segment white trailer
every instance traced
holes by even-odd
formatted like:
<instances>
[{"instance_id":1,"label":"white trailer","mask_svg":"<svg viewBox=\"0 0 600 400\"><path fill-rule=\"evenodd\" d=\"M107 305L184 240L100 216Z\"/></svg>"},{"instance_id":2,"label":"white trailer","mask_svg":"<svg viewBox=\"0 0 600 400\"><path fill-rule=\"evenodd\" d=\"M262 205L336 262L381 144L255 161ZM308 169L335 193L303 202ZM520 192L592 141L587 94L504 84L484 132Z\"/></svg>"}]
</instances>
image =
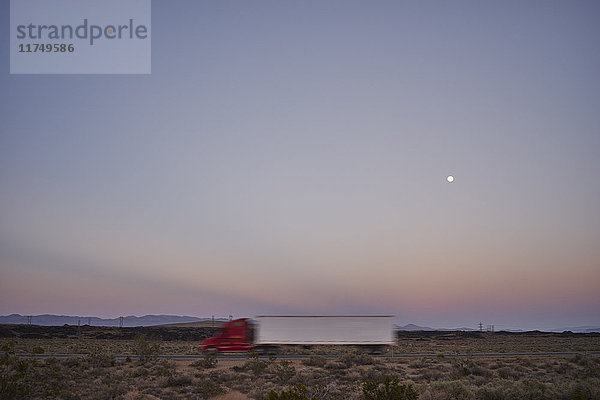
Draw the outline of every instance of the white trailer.
<instances>
[{"instance_id":1,"label":"white trailer","mask_svg":"<svg viewBox=\"0 0 600 400\"><path fill-rule=\"evenodd\" d=\"M356 345L374 347L394 344L394 316L380 315L376 316L256 316L257 323L255 334L255 345L260 346L283 345L319 345L323 344L340 345Z\"/></svg>"}]
</instances>

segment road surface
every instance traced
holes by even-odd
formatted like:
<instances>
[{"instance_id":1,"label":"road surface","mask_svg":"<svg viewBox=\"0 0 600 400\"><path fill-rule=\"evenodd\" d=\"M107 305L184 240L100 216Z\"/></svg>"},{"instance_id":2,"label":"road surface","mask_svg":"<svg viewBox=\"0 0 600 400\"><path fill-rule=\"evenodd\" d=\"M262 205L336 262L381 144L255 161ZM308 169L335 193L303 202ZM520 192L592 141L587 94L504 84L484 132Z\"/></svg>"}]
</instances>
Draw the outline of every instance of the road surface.
<instances>
[{"instance_id":1,"label":"road surface","mask_svg":"<svg viewBox=\"0 0 600 400\"><path fill-rule=\"evenodd\" d=\"M462 358L487 358L510 357L549 356L565 356L582 354L583 355L600 355L600 351L569 351L565 352L521 352L499 353L452 353L454 354L418 353L378 354L372 356L376 358L421 358L425 357ZM89 354L31 354L21 353L16 356L27 358L61 358L84 357ZM163 354L156 357L160 359L187 360L195 360L204 358L204 354L176 355ZM248 360L248 353L222 353L217 355L217 360ZM279 360L300 360L307 359L312 355L289 355L284 354L274 356ZM140 357L136 355L117 354L115 358L121 360L128 357L133 360ZM337 359L341 355L333 355L318 355L328 359ZM269 359L270 355L260 355L259 358L264 359Z\"/></svg>"}]
</instances>

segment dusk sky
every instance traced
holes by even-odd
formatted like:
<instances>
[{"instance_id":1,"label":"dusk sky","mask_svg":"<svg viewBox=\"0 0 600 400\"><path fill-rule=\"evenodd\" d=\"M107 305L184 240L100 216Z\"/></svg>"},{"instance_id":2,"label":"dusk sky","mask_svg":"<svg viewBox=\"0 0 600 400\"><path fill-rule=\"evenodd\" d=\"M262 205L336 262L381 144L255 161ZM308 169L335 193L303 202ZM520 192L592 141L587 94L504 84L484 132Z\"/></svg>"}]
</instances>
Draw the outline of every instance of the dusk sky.
<instances>
[{"instance_id":1,"label":"dusk sky","mask_svg":"<svg viewBox=\"0 0 600 400\"><path fill-rule=\"evenodd\" d=\"M600 323L600 2L590 1L152 1L152 73L148 75L9 75L9 1L1 2L0 117L0 314L56 314L110 317L151 314L248 317L267 314L394 314L399 324L476 328L479 321L502 328L548 329Z\"/></svg>"}]
</instances>

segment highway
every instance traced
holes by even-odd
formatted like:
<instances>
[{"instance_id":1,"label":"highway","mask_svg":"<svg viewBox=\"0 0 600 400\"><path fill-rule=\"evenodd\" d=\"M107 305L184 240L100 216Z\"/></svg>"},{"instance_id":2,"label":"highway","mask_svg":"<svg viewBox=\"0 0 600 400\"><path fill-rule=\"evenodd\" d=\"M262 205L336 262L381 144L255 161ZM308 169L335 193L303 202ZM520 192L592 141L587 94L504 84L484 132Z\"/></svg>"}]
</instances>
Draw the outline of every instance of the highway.
<instances>
[{"instance_id":1,"label":"highway","mask_svg":"<svg viewBox=\"0 0 600 400\"><path fill-rule=\"evenodd\" d=\"M520 352L498 353L454 353L450 354L434 353L409 353L381 354L371 355L375 358L386 358L390 359L401 358L418 358L429 357L433 358L437 357L444 358L487 358L510 357L562 356L577 355L600 355L600 351L569 351L565 352ZM42 359L47 358L60 358L83 357L88 356L88 354L38 354L18 353L17 357ZM204 358L205 354L191 354L187 355L173 354L163 354L156 357L160 359L187 360L195 360ZM221 353L217 355L217 360L248 360L248 353ZM312 355L300 355L283 354L274 356L279 360L300 360L307 359ZM128 357L133 360L138 359L139 355L133 355L119 354L114 357L119 360L123 360ZM330 355L318 355L330 360L334 360L340 357L340 355ZM259 355L259 359L269 359L270 355Z\"/></svg>"}]
</instances>

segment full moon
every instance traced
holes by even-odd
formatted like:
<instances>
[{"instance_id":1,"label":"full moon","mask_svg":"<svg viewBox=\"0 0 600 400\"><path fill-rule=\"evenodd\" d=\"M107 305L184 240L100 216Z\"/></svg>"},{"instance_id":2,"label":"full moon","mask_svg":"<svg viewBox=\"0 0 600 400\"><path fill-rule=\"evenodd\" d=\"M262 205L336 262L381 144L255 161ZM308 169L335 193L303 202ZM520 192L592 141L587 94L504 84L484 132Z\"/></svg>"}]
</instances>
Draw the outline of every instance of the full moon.
<instances>
[{"instance_id":1,"label":"full moon","mask_svg":"<svg viewBox=\"0 0 600 400\"><path fill-rule=\"evenodd\" d=\"M450 184L451 183L454 181L454 177L451 175L450 174L447 178L447 180Z\"/></svg>"}]
</instances>

